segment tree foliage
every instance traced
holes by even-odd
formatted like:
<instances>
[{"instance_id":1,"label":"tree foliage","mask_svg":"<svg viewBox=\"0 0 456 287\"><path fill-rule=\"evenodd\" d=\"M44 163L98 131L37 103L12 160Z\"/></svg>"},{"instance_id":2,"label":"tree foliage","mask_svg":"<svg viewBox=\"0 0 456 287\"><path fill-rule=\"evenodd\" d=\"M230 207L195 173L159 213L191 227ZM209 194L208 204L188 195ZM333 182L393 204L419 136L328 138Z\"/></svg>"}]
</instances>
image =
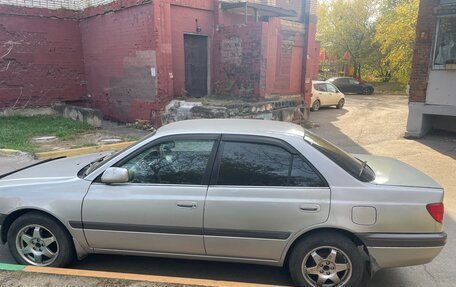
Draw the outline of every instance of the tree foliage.
<instances>
[{"instance_id":1,"label":"tree foliage","mask_svg":"<svg viewBox=\"0 0 456 287\"><path fill-rule=\"evenodd\" d=\"M375 1L367 0L334 0L321 3L318 9L319 22L318 27L317 37L321 42L323 48L331 53L341 56L348 52L350 56L350 60L356 71L359 64L364 65L368 60L369 56L372 52L372 45L374 33L374 17L378 8Z\"/></svg>"},{"instance_id":2,"label":"tree foliage","mask_svg":"<svg viewBox=\"0 0 456 287\"><path fill-rule=\"evenodd\" d=\"M392 9L387 11L381 16L377 22L374 39L379 45L381 54L386 55L382 61L388 64L396 79L400 82L407 83L411 73L412 59L416 36L416 25L418 13L419 0L405 0L398 4Z\"/></svg>"},{"instance_id":3,"label":"tree foliage","mask_svg":"<svg viewBox=\"0 0 456 287\"><path fill-rule=\"evenodd\" d=\"M361 65L363 71L362 76L366 76L366 73L386 81L392 77L402 82L407 82L410 74L412 56L415 37L415 30L419 0L325 0L320 3L317 14L319 19L317 35L317 39L321 42L322 49L329 54L336 54L341 58L347 51L350 56L349 62L354 68L355 76L360 76L356 74L358 65Z\"/></svg>"}]
</instances>

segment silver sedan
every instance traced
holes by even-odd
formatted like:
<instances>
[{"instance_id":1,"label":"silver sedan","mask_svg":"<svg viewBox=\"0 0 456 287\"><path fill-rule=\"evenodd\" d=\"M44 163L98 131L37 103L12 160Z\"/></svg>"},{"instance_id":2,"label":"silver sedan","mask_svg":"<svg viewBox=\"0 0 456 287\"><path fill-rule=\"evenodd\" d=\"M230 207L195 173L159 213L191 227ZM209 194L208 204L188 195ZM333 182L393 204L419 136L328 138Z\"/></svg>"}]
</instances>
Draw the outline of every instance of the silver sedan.
<instances>
[{"instance_id":1,"label":"silver sedan","mask_svg":"<svg viewBox=\"0 0 456 287\"><path fill-rule=\"evenodd\" d=\"M122 254L214 260L287 266L296 286L362 286L378 269L427 263L437 256L447 241L443 229L443 189L433 180L419 171L397 160L367 155L351 155L298 125L288 123L256 120L191 120L167 125L125 150L112 154L94 154L71 158L57 158L0 176L0 208L1 242L7 243L12 254L19 263L40 266L64 266L91 253Z\"/></svg>"}]
</instances>

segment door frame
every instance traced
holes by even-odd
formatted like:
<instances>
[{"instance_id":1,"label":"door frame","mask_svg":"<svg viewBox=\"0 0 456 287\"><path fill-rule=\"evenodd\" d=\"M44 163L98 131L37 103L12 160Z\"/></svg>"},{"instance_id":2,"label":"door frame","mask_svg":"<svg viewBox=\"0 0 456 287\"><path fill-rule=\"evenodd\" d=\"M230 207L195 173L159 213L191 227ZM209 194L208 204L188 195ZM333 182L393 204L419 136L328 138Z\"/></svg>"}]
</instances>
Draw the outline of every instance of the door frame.
<instances>
[{"instance_id":1,"label":"door frame","mask_svg":"<svg viewBox=\"0 0 456 287\"><path fill-rule=\"evenodd\" d=\"M211 69L212 69L211 65L212 55L210 47L211 47L211 39L209 34L196 33L190 32L184 32L183 34L183 38L184 44L183 42L184 51L183 49L184 57L184 88L186 88L185 82L186 78L185 67L185 37L186 35L195 36L206 37L206 42L207 48L206 46L207 52L207 93L206 97L212 95L211 86L211 76L212 72Z\"/></svg>"}]
</instances>

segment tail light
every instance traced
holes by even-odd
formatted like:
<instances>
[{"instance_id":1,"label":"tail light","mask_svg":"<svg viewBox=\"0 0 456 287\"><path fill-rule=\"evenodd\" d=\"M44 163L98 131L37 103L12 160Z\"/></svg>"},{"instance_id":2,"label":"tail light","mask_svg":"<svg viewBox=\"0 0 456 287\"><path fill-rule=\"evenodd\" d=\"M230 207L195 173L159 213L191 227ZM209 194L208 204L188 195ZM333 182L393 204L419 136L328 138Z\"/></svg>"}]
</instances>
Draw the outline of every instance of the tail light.
<instances>
[{"instance_id":1,"label":"tail light","mask_svg":"<svg viewBox=\"0 0 456 287\"><path fill-rule=\"evenodd\" d=\"M442 203L430 203L432 204L428 204L426 207L429 213L437 222L441 223L443 222L444 210L444 204Z\"/></svg>"}]
</instances>

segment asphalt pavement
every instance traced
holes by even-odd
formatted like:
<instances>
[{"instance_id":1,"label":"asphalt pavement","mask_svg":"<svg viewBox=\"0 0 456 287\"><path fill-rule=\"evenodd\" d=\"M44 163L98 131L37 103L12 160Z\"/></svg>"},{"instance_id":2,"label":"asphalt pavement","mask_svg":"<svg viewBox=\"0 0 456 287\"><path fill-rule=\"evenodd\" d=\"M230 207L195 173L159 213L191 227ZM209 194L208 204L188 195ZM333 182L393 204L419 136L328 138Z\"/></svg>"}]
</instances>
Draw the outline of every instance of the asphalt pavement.
<instances>
[{"instance_id":1,"label":"asphalt pavement","mask_svg":"<svg viewBox=\"0 0 456 287\"><path fill-rule=\"evenodd\" d=\"M382 270L375 275L369 286L374 287L400 287L404 286L423 287L443 287L456 286L456 239L456 135L444 132L436 132L420 140L408 140L403 138L407 117L407 97L382 95L364 96L349 95L345 107L341 111L334 108L322 108L319 112L311 112L311 120L316 124L312 130L352 153L367 153L395 157L421 170L432 177L445 188L445 205L446 210L445 227L449 237L447 245L439 256L429 264L417 266ZM283 268L241 264L126 256L102 255L92 255L82 261L75 262L71 268L103 271L126 272L131 273L230 281L289 286L291 282L287 271ZM32 159L25 157L2 157L0 161L0 174L31 163ZM0 246L0 263L14 263L6 246Z\"/></svg>"}]
</instances>

